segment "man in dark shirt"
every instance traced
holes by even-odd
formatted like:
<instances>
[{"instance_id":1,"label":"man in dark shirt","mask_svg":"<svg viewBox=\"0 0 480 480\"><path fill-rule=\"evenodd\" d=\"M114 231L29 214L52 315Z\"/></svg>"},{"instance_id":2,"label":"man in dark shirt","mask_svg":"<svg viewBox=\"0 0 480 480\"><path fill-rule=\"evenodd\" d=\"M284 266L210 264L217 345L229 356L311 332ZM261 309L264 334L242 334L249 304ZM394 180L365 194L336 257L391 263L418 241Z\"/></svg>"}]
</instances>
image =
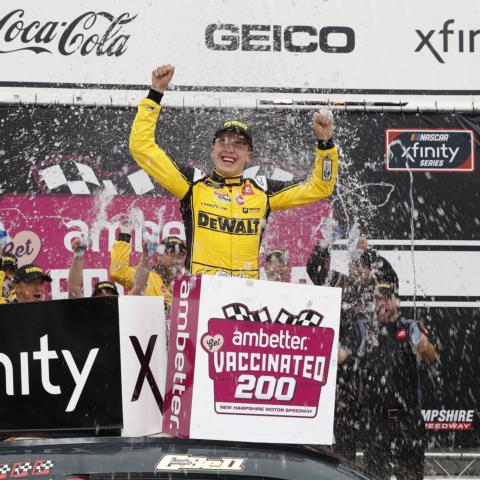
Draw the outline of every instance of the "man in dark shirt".
<instances>
[{"instance_id":1,"label":"man in dark shirt","mask_svg":"<svg viewBox=\"0 0 480 480\"><path fill-rule=\"evenodd\" d=\"M338 360L334 429L335 441L335 452L352 461L356 460L356 451L358 408L358 377L355 367L355 355L352 355L352 348L355 349L359 342L359 335L357 321L360 314L366 314L372 306L374 284L372 269L377 257L376 253L368 247L367 238L360 237L356 246L357 247L349 262L349 271L347 275L331 270L330 265L331 254L329 244L321 243L315 247L307 263L307 272L313 284L338 287L342 287L342 303L339 342L340 346Z\"/></svg>"},{"instance_id":2,"label":"man in dark shirt","mask_svg":"<svg viewBox=\"0 0 480 480\"><path fill-rule=\"evenodd\" d=\"M362 414L361 425L365 443L364 450L364 463L371 473L383 479L389 479L393 472L398 480L423 479L425 433L421 411L418 361L434 362L436 358L436 350L427 338L428 332L422 324L414 320L404 318L399 316L398 278L391 265L386 262L377 269L374 296L374 310L372 314L363 316L358 322L360 341L355 353L360 382L360 392L359 401Z\"/></svg>"}]
</instances>

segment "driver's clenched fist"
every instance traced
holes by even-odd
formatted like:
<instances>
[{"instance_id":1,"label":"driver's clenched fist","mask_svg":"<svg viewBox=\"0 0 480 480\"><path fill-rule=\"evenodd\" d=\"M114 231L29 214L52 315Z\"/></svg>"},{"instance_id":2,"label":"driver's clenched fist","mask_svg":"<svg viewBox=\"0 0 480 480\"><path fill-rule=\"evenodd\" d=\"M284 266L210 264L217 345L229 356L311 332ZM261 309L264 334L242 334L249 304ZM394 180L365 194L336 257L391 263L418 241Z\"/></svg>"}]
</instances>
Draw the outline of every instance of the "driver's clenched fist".
<instances>
[{"instance_id":1,"label":"driver's clenched fist","mask_svg":"<svg viewBox=\"0 0 480 480\"><path fill-rule=\"evenodd\" d=\"M326 109L322 109L320 112L315 112L313 116L313 127L316 135L319 140L329 140L333 135L333 117L332 112Z\"/></svg>"},{"instance_id":2,"label":"driver's clenched fist","mask_svg":"<svg viewBox=\"0 0 480 480\"><path fill-rule=\"evenodd\" d=\"M169 64L159 66L152 71L152 89L162 93L168 88L169 84L172 79L173 75L174 75L175 67Z\"/></svg>"}]
</instances>

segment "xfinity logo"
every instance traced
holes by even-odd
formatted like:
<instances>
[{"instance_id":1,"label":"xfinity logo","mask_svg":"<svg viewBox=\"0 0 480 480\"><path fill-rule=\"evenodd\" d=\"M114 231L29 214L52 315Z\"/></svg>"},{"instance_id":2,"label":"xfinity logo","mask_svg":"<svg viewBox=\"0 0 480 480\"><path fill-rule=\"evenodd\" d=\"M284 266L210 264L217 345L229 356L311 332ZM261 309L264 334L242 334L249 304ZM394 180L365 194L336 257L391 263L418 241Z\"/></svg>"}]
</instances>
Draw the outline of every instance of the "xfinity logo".
<instances>
[{"instance_id":1,"label":"xfinity logo","mask_svg":"<svg viewBox=\"0 0 480 480\"><path fill-rule=\"evenodd\" d=\"M420 38L420 42L415 50L416 53L426 49L434 56L439 63L445 63L444 58L440 53L447 53L452 51L456 51L462 53L467 50L473 53L475 50L475 37L480 34L480 30L470 30L468 31L461 29L456 30L449 27L454 23L454 19L449 19L444 22L442 29L438 30L432 29L425 33L417 29L415 30Z\"/></svg>"},{"instance_id":2,"label":"xfinity logo","mask_svg":"<svg viewBox=\"0 0 480 480\"><path fill-rule=\"evenodd\" d=\"M387 169L394 171L424 170L449 171L460 171L471 172L474 168L474 144L473 131L465 129L450 130L444 129L435 130L403 129L387 129L386 134L386 147Z\"/></svg>"},{"instance_id":3,"label":"xfinity logo","mask_svg":"<svg viewBox=\"0 0 480 480\"><path fill-rule=\"evenodd\" d=\"M215 23L207 26L205 30L205 44L210 50L231 51L235 50L265 52L278 52L282 51L310 53L318 50L327 53L351 53L355 47L355 33L352 28L344 26L327 26L319 28L315 26L303 25L290 25L285 27L281 25L243 24L244 25Z\"/></svg>"},{"instance_id":4,"label":"xfinity logo","mask_svg":"<svg viewBox=\"0 0 480 480\"><path fill-rule=\"evenodd\" d=\"M40 337L40 350L32 352L31 357L29 352L20 352L20 364L19 381L15 380L18 374L14 369L11 359L6 355L0 352L0 365L3 369L5 380L5 393L10 396L16 395L14 385L20 383L20 389L21 395L30 395L30 367L32 361L40 361L41 381L44 390L51 395L60 395L62 391L61 387L52 383L50 375L50 361L56 360L60 358L59 354L54 350L49 350L48 334ZM70 412L74 412L100 348L93 348L89 352L83 366L80 370L69 350L61 350L61 354L75 383L75 387L69 401L65 411ZM54 364L58 369L58 363Z\"/></svg>"},{"instance_id":5,"label":"xfinity logo","mask_svg":"<svg viewBox=\"0 0 480 480\"><path fill-rule=\"evenodd\" d=\"M82 14L70 21L48 21L43 23L37 20L25 20L25 12L22 8L10 12L0 19L0 53L11 53L24 50L32 51L37 54L42 53L52 53L56 50L62 55L68 56L78 52L82 57L92 53L98 56L120 56L125 53L130 35L124 33L123 28L137 17L124 12L117 17L105 11L98 12L90 11Z\"/></svg>"}]
</instances>

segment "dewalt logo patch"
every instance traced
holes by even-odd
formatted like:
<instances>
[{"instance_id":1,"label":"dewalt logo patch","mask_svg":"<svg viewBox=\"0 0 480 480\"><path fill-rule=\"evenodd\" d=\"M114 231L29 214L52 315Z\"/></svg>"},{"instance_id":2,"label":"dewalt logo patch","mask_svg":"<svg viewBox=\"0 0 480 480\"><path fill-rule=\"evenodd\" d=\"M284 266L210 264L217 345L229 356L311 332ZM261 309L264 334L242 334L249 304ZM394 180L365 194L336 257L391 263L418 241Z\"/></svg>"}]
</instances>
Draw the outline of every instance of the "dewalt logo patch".
<instances>
[{"instance_id":1,"label":"dewalt logo patch","mask_svg":"<svg viewBox=\"0 0 480 480\"><path fill-rule=\"evenodd\" d=\"M204 212L200 211L197 218L197 223L198 227L207 229L218 232L239 235L256 235L260 233L260 219L248 219L230 218Z\"/></svg>"}]
</instances>

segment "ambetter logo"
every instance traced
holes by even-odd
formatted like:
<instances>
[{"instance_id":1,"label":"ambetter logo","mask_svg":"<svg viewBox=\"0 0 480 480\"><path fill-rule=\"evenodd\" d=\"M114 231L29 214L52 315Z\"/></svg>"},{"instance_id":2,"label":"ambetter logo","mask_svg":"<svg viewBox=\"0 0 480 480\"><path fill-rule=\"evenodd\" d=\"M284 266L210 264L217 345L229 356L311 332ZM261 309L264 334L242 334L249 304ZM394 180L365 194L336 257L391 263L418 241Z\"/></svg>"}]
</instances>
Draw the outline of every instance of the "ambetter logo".
<instances>
[{"instance_id":1,"label":"ambetter logo","mask_svg":"<svg viewBox=\"0 0 480 480\"><path fill-rule=\"evenodd\" d=\"M126 34L123 29L137 17L126 12L116 16L104 11L100 12L89 11L82 14L70 21L48 21L43 23L34 19L27 20L23 9L18 9L10 12L0 19L0 54L6 54L21 51L31 51L37 54L42 53L52 53L56 51L62 55L68 56L77 53L83 56L93 53L98 56L122 56L126 51L130 35Z\"/></svg>"}]
</instances>

